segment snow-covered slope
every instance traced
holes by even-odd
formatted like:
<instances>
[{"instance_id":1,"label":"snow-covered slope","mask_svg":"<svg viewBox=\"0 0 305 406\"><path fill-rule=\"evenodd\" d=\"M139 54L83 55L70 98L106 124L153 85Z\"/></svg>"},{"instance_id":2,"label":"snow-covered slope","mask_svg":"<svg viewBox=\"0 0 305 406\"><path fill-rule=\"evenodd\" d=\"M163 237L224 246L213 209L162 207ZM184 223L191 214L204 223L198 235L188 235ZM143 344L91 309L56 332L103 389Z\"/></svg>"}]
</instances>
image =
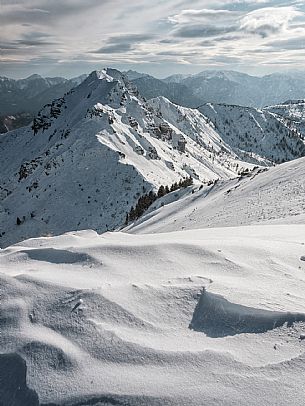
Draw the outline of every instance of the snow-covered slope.
<instances>
[{"instance_id":1,"label":"snow-covered slope","mask_svg":"<svg viewBox=\"0 0 305 406\"><path fill-rule=\"evenodd\" d=\"M169 204L165 201L165 205L159 209L161 202L151 207L150 211L136 222L129 231L135 233L141 233L164 232L187 229L246 225L264 222L283 223L305 223L305 157L288 163L282 164L263 172L252 174L228 181L219 181L210 186L198 190L198 186L194 188L195 192L183 193L173 193L174 197L170 201L170 196L167 197Z\"/></svg>"},{"instance_id":2,"label":"snow-covered slope","mask_svg":"<svg viewBox=\"0 0 305 406\"><path fill-rule=\"evenodd\" d=\"M164 119L174 127L178 129L181 133L186 135L198 144L204 147L205 151L201 158L206 161L210 159L215 163L220 162L223 167L234 171L238 173L243 170L241 168L245 162L255 165L269 166L273 164L273 161L265 158L263 154L260 155L245 149L243 143L239 140L237 135L232 131L231 137L226 137L226 133L223 134L213 123L211 119L200 112L199 109L190 109L172 103L164 97L160 97L149 100L149 104L153 106L157 113L161 114ZM244 126L248 125L251 132L251 122L249 123L244 123ZM227 131L231 130L227 126ZM274 138L276 133L272 133ZM272 145L269 149L272 150Z\"/></svg>"},{"instance_id":3,"label":"snow-covered slope","mask_svg":"<svg viewBox=\"0 0 305 406\"><path fill-rule=\"evenodd\" d=\"M300 157L305 156L305 147L304 140L301 134L294 129L288 122L273 114L273 109L258 110L254 108L235 105L217 104L206 103L198 108L200 112L208 118L213 124L216 130L220 135L225 143L231 146L233 150L239 149L246 152L251 157L261 156L274 163L279 163Z\"/></svg>"},{"instance_id":4,"label":"snow-covered slope","mask_svg":"<svg viewBox=\"0 0 305 406\"><path fill-rule=\"evenodd\" d=\"M264 109L274 114L279 118L282 118L284 123L291 128L299 132L303 140L305 139L305 100L289 100L281 104L273 106L267 107Z\"/></svg>"},{"instance_id":5,"label":"snow-covered slope","mask_svg":"<svg viewBox=\"0 0 305 406\"><path fill-rule=\"evenodd\" d=\"M91 228L101 231L114 228L124 223L126 214L142 194L162 184L169 185L189 175L203 182L213 179L234 177L239 171L254 165L240 161L237 155L224 145L202 115L189 109L187 119L191 120L190 124L177 124L182 117L179 108L173 109L175 116L172 124L162 117L161 112L154 109L153 103L145 102L131 83L119 71L108 70L93 73L81 84L65 96L45 106L34 120L33 126L11 132L0 138L0 183L1 187L0 202L0 242L1 246L33 236L51 233L56 234L71 230Z\"/></svg>"},{"instance_id":6,"label":"snow-covered slope","mask_svg":"<svg viewBox=\"0 0 305 406\"><path fill-rule=\"evenodd\" d=\"M1 400L4 405L11 404L17 393L19 400L13 406L38 406L37 395L41 403L71 406L84 405L192 405L254 406L258 404L275 406L302 405L304 401L305 334L305 263L300 259L305 255L303 226L264 226L184 231L158 235L131 235L120 233L107 233L100 236L90 231L30 240L0 251L1 326L0 352L12 354L8 358L0 355Z\"/></svg>"}]
</instances>

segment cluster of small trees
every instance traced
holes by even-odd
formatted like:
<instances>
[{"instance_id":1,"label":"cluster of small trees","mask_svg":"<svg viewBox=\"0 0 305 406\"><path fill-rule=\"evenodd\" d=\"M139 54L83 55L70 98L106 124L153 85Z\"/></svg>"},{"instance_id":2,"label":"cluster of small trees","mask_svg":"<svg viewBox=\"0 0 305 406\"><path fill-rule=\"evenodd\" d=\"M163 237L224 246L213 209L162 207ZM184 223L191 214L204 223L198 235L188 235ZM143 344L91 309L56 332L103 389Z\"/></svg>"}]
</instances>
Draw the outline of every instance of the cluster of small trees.
<instances>
[{"instance_id":1,"label":"cluster of small trees","mask_svg":"<svg viewBox=\"0 0 305 406\"><path fill-rule=\"evenodd\" d=\"M173 183L170 187L161 185L156 193L152 191L140 197L135 207L131 207L131 209L128 214L127 212L125 224L128 225L129 221L133 221L141 217L144 213L157 199L162 197L169 193L177 190L183 188L193 185L193 181L192 177L187 177L189 178L182 179L178 182Z\"/></svg>"}]
</instances>

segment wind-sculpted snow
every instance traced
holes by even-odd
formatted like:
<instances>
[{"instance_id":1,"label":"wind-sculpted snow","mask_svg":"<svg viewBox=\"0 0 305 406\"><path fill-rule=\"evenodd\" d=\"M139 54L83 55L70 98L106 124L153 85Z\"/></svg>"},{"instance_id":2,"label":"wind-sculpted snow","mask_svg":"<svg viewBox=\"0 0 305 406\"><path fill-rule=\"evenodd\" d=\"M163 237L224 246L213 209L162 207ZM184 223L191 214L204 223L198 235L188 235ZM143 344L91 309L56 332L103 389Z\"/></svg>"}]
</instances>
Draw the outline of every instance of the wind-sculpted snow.
<instances>
[{"instance_id":1,"label":"wind-sculpted snow","mask_svg":"<svg viewBox=\"0 0 305 406\"><path fill-rule=\"evenodd\" d=\"M142 396L119 395L108 393L103 394L105 395L87 396L81 396L72 398L67 401L55 404L53 403L43 404L40 406L145 406L149 405L154 406L162 406L173 405L173 401L171 399L154 397ZM176 399L177 404L183 404L189 400L182 398L180 400Z\"/></svg>"},{"instance_id":2,"label":"wind-sculpted snow","mask_svg":"<svg viewBox=\"0 0 305 406\"><path fill-rule=\"evenodd\" d=\"M284 325L291 326L296 322L305 322L305 313L290 313L271 311L253 308L232 303L220 296L210 293L204 289L194 312L192 320L190 324L190 328L196 331L201 331L212 337L221 337L244 333L262 333L267 331Z\"/></svg>"},{"instance_id":3,"label":"wind-sculpted snow","mask_svg":"<svg viewBox=\"0 0 305 406\"><path fill-rule=\"evenodd\" d=\"M36 261L40 261L58 264L71 264L75 263L88 262L93 260L88 255L70 251L66 250L62 250L52 248L48 249L38 249L24 250L19 252L22 254L27 254L28 258Z\"/></svg>"},{"instance_id":4,"label":"wind-sculpted snow","mask_svg":"<svg viewBox=\"0 0 305 406\"><path fill-rule=\"evenodd\" d=\"M304 262L300 259L304 254L304 231L301 225L265 226L209 229L147 235L132 235L118 232L99 235L92 231L75 232L55 237L47 237L28 240L0 251L0 353L9 355L14 362L1 371L13 371L14 380L9 380L4 376L6 395L22 393L24 403L12 403L13 406L26 405L27 396L32 396L34 400L30 405L46 405L68 406L87 405L202 405L202 398L209 404L242 405L268 404L273 405L302 404L305 344L300 338L305 330L304 314L305 284ZM14 372L18 365L18 374Z\"/></svg>"}]
</instances>

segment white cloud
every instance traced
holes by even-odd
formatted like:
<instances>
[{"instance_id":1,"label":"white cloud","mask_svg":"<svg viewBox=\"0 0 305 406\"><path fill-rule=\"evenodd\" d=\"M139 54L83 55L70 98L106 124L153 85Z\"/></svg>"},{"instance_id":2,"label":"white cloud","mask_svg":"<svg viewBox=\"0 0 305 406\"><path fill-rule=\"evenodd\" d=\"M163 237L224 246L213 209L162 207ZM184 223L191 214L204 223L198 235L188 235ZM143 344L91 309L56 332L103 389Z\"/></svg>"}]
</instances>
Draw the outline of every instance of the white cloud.
<instances>
[{"instance_id":1,"label":"white cloud","mask_svg":"<svg viewBox=\"0 0 305 406\"><path fill-rule=\"evenodd\" d=\"M252 11L242 18L240 28L244 31L253 34L257 34L264 37L284 31L288 29L289 22L302 15L302 13L291 6L286 7L267 7Z\"/></svg>"},{"instance_id":2,"label":"white cloud","mask_svg":"<svg viewBox=\"0 0 305 406\"><path fill-rule=\"evenodd\" d=\"M228 10L216 9L189 9L187 10L183 10L178 14L168 17L168 21L174 24L183 24L195 22L211 22L211 20L217 20L229 17L234 13Z\"/></svg>"},{"instance_id":3,"label":"white cloud","mask_svg":"<svg viewBox=\"0 0 305 406\"><path fill-rule=\"evenodd\" d=\"M191 69L203 69L210 66L243 69L247 66L256 67L261 66L271 60L269 56L275 56L279 61L290 60L292 65L300 61L303 54L302 48L298 43L298 38L304 38L305 32L305 9L304 0L191 0L139 0L135 2L123 0L66 0L61 2L46 0L1 0L2 7L0 15L1 35L0 51L2 60L0 74L23 75L22 69L27 69L26 74L35 72L47 75L64 74L63 67L73 65L73 74L81 73L86 65L86 70L99 68L100 66L115 65L119 68L127 64L135 70L140 63L151 67L151 72L156 74L158 69L167 75L179 69L180 64L189 65ZM258 52L263 49L269 52Z\"/></svg>"}]
</instances>

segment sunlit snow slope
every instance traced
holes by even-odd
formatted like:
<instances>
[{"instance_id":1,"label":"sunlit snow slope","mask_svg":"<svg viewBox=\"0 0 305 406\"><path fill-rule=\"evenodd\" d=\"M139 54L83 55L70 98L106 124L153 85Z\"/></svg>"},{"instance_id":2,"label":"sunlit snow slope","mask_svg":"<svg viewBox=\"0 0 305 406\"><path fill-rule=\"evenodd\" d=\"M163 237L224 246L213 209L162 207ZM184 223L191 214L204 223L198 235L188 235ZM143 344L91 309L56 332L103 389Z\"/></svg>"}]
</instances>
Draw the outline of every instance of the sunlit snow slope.
<instances>
[{"instance_id":1,"label":"sunlit snow slope","mask_svg":"<svg viewBox=\"0 0 305 406\"><path fill-rule=\"evenodd\" d=\"M72 233L58 237L30 240L0 251L1 307L1 324L0 347L2 352L18 355L25 360L27 368L27 386L36 392L41 402L62 405L203 405L301 405L304 399L305 343L301 338L305 331L305 264L301 259L305 252L304 225L258 226L196 230L150 235L130 235L122 233L107 233L100 236L93 231ZM6 391L2 388L2 399L8 402L13 391L9 386ZM17 361L6 366L7 373L13 372ZM0 356L0 371L4 362ZM26 403L12 403L19 406Z\"/></svg>"},{"instance_id":2,"label":"sunlit snow slope","mask_svg":"<svg viewBox=\"0 0 305 406\"><path fill-rule=\"evenodd\" d=\"M279 165L264 172L255 173L228 181L219 181L200 190L196 187L183 194L173 193L172 201L160 207L160 203L154 207L134 224L129 227L130 232L142 233L161 232L207 227L216 227L246 225L264 222L283 223L305 223L305 157L290 162Z\"/></svg>"}]
</instances>

